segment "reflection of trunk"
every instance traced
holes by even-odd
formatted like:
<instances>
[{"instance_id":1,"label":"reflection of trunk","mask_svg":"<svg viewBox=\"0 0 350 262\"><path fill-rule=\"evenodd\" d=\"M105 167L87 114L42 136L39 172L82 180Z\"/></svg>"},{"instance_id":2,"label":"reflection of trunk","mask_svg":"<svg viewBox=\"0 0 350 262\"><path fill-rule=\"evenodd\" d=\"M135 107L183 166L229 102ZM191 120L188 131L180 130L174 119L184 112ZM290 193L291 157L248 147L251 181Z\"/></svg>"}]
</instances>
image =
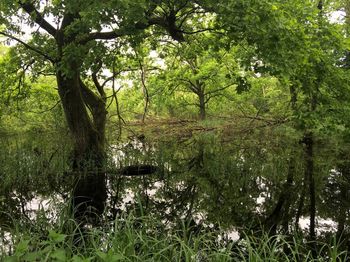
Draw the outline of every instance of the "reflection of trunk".
<instances>
[{"instance_id":1,"label":"reflection of trunk","mask_svg":"<svg viewBox=\"0 0 350 262\"><path fill-rule=\"evenodd\" d=\"M106 197L106 189L104 175L90 175L91 171L99 169L103 167L105 160L105 150L104 146L105 140L105 129L106 112L104 108L104 103L98 100L98 97L87 88L80 80L78 70L71 72L71 76L64 76L59 70L57 73L57 80L59 93L64 110L67 122L74 144L72 162L73 170L83 173L81 176L77 176L77 181L73 193L73 202L74 214L76 218L81 218L89 210L98 215L102 214ZM93 120L91 120L87 111L86 106L88 106L92 114ZM89 175L82 175L85 172L88 171Z\"/></svg>"},{"instance_id":2,"label":"reflection of trunk","mask_svg":"<svg viewBox=\"0 0 350 262\"><path fill-rule=\"evenodd\" d=\"M306 179L304 178L303 182L301 195L300 195L298 207L295 220L295 229L299 229L299 220L302 214L302 212L304 207L304 203L306 191Z\"/></svg>"},{"instance_id":3,"label":"reflection of trunk","mask_svg":"<svg viewBox=\"0 0 350 262\"><path fill-rule=\"evenodd\" d=\"M198 154L197 154L189 161L188 170L192 170L192 169L201 171L203 169L204 165L204 144L201 142L203 141L198 141Z\"/></svg>"},{"instance_id":4,"label":"reflection of trunk","mask_svg":"<svg viewBox=\"0 0 350 262\"><path fill-rule=\"evenodd\" d=\"M205 100L205 96L203 92L199 92L198 94L199 102L200 118L202 120L204 120L206 117L206 110L205 106L206 106Z\"/></svg>"},{"instance_id":5,"label":"reflection of trunk","mask_svg":"<svg viewBox=\"0 0 350 262\"><path fill-rule=\"evenodd\" d=\"M340 157L341 158L344 162L340 165L339 170L341 175L338 184L339 182L339 188L340 192L339 199L339 207L337 233L336 235L338 240L343 240L345 239L344 232L346 222L348 207L349 198L348 195L348 189L349 185L348 181L350 173L349 162L342 159L345 159L345 155L341 155Z\"/></svg>"},{"instance_id":6,"label":"reflection of trunk","mask_svg":"<svg viewBox=\"0 0 350 262\"><path fill-rule=\"evenodd\" d=\"M338 223L336 236L338 240L344 239L343 233L344 233L345 224L346 220L347 207L346 203L344 203L347 198L347 190L345 186L341 184L340 189L340 204L338 218Z\"/></svg>"},{"instance_id":7,"label":"reflection of trunk","mask_svg":"<svg viewBox=\"0 0 350 262\"><path fill-rule=\"evenodd\" d=\"M315 190L314 171L313 150L313 136L312 132L307 132L304 137L305 149L306 166L305 169L305 178L307 178L309 186L310 208L309 207L310 217L310 222L309 235L311 240L314 241L316 238L315 227L316 205Z\"/></svg>"},{"instance_id":8,"label":"reflection of trunk","mask_svg":"<svg viewBox=\"0 0 350 262\"><path fill-rule=\"evenodd\" d=\"M291 212L291 205L293 200L292 198L294 190L293 189L293 183L295 171L295 165L297 162L296 157L297 153L295 148L294 148L291 153L291 157L289 161L288 175L286 183L286 187L285 189L288 194L286 200L285 207L282 219L282 223L284 234L288 234L289 230L289 222L293 214Z\"/></svg>"},{"instance_id":9,"label":"reflection of trunk","mask_svg":"<svg viewBox=\"0 0 350 262\"><path fill-rule=\"evenodd\" d=\"M270 215L265 221L265 226L267 226L271 235L275 235L276 233L278 224L280 223L282 219L287 222L287 229L288 227L288 216L290 205L290 198L291 190L293 185L293 181L295 166L294 168L295 163L295 159L293 154L292 156L289 163L289 168L288 172L287 179L282 188L282 191L279 198L277 203L273 211Z\"/></svg>"}]
</instances>

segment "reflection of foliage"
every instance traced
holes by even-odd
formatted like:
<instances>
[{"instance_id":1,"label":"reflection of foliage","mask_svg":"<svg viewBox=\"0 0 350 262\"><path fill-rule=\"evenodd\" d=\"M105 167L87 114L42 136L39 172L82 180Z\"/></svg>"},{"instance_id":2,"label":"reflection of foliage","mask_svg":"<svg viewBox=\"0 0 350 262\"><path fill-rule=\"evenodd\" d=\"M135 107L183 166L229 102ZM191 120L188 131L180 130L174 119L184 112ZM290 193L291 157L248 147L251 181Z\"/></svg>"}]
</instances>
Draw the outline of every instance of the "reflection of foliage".
<instances>
[{"instance_id":1,"label":"reflection of foliage","mask_svg":"<svg viewBox=\"0 0 350 262\"><path fill-rule=\"evenodd\" d=\"M0 190L0 196L5 201L1 201L1 210L7 219L13 218L25 218L22 222L29 222L29 216L37 210L29 210L32 208L29 203L34 200L38 203L44 199L59 198L66 198L71 188L72 184L71 178L64 176L64 171L67 170L67 149L64 140L54 141L51 136L46 136L42 135L40 138L32 134L28 134L22 137L14 136L10 138L2 138L1 142L0 161L2 164L0 168L0 172L2 179Z\"/></svg>"},{"instance_id":2,"label":"reflection of foliage","mask_svg":"<svg viewBox=\"0 0 350 262\"><path fill-rule=\"evenodd\" d=\"M126 143L118 149L124 153L123 165L138 164L151 164L159 166L159 172L153 175L136 177L123 177L113 174L109 174L109 199L107 204L106 219L119 219L126 213L132 213L137 216L152 216L155 220L164 222L159 230L181 229L184 225L189 226L189 234L212 231L218 228L236 229L241 233L248 229L257 229L274 213L284 189L285 180L289 171L291 152L295 158L294 183L289 190L290 198L290 207L285 215L289 225L293 225L293 219L297 211L303 177L302 145L295 146L295 139L277 131L265 132L261 130L247 136L237 135L234 141L223 142L221 136L210 133L199 134L189 139L180 141L169 139L149 141ZM39 196L49 197L49 195L67 197L73 183L68 175L60 176L57 170L67 170L66 159L60 156L67 151L62 148L50 159L55 150L60 144L53 144L50 138L38 140L29 139L9 140L2 142L1 160L3 164L0 171L4 175L0 196L7 202L0 207L14 218L20 218L23 214L31 214L26 210L21 210L22 206ZM336 184L328 185L327 190L322 190L324 182L323 173L316 179L320 200L318 206L320 215L330 215L338 220L343 200L339 194L337 200L332 202L334 194L331 186ZM315 170L329 170L332 162L319 159ZM307 214L308 203L307 199L301 214ZM330 146L323 142L322 154ZM2 223L10 224L5 216L1 216ZM257 201L259 197L265 200L261 202ZM274 140L266 139L274 135ZM335 188L339 188L339 180ZM323 198L326 203L320 203ZM274 223L281 224L280 220ZM345 226L349 223L345 220Z\"/></svg>"},{"instance_id":3,"label":"reflection of foliage","mask_svg":"<svg viewBox=\"0 0 350 262\"><path fill-rule=\"evenodd\" d=\"M279 149L272 143L259 143L254 139L235 144L218 143L218 139L209 135L204 135L179 144L175 141L158 142L154 146L153 157L161 171L158 176L128 179L119 179L115 182L118 187L119 201L128 194L121 186L122 184L126 188L132 187L133 196L139 196L144 208L143 212L151 212L170 222L185 218L192 219L198 216L205 219L205 224L213 223L228 227L236 226L244 228L259 225L272 209L277 199L281 182L288 170L289 156L290 150ZM265 196L265 203L261 207L256 201L261 196ZM148 195L149 191L155 191L154 195ZM132 153L131 160L135 159Z\"/></svg>"}]
</instances>

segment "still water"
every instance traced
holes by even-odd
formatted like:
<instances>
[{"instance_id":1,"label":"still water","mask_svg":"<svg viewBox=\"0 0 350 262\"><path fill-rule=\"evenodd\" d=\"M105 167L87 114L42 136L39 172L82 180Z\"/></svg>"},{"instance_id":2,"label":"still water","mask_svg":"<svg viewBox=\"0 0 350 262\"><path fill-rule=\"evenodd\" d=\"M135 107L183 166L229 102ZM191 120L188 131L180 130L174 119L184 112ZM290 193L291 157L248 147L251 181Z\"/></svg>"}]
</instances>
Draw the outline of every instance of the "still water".
<instances>
[{"instance_id":1,"label":"still water","mask_svg":"<svg viewBox=\"0 0 350 262\"><path fill-rule=\"evenodd\" d=\"M174 228L184 221L196 232L207 231L218 228L223 229L226 233L225 237L235 241L248 232L259 232L263 230L276 234L286 234L298 231L308 238L311 205L310 198L310 184L305 175L306 165L305 146L295 134L287 136L284 132L260 131L232 136L214 132L202 132L189 136L176 135L159 138L151 135L130 136L122 141L111 141L108 147L107 198L104 215L101 219L106 223L126 213L133 212L137 215L151 215L163 223L164 228ZM6 234L14 225L37 223L58 223L69 201L74 184L74 176L69 171L69 141L56 134L27 135L3 137L0 143L0 173L1 177L0 198L0 219L1 233L6 241ZM314 206L317 238L324 239L333 235L348 236L349 214L350 163L346 147L343 143L329 139L315 137L313 159L313 180L316 199ZM151 175L122 175L117 171L129 166L142 166L152 167Z\"/></svg>"}]
</instances>

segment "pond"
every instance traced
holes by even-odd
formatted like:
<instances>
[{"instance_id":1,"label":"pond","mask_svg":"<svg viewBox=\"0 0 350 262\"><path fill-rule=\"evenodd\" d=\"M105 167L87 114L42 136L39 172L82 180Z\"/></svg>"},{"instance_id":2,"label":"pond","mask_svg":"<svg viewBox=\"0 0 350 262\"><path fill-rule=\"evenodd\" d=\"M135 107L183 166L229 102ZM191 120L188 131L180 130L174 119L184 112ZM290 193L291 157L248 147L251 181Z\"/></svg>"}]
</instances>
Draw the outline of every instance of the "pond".
<instances>
[{"instance_id":1,"label":"pond","mask_svg":"<svg viewBox=\"0 0 350 262\"><path fill-rule=\"evenodd\" d=\"M205 232L217 229L221 230L226 241L237 241L246 234L259 234L264 231L274 234L287 234L299 231L305 238L309 238L310 210L315 209L316 237L323 240L335 235L347 236L349 221L349 205L350 162L347 146L333 139L315 137L313 157L313 182L315 197L314 208L310 200L310 182L306 176L306 166L305 145L299 141L298 135L289 134L283 130L260 130L230 135L214 131L198 132L190 135L182 133L170 136L158 136L150 131L145 135L131 135L120 141L111 140L108 148L109 160L106 172L107 197L104 213L98 226L109 223L124 214L132 213L136 216L149 216L161 222L164 230L180 227L184 224L188 225L194 233ZM43 225L60 223L63 214L69 204L75 180L74 175L69 172L69 160L70 143L66 135L49 134L37 134L17 135L2 137L0 148L0 173L2 182L0 189L0 221L3 246L10 245L11 239L5 236L15 227L21 226L25 227L39 223ZM151 168L149 174L122 174L121 170L127 166Z\"/></svg>"}]
</instances>

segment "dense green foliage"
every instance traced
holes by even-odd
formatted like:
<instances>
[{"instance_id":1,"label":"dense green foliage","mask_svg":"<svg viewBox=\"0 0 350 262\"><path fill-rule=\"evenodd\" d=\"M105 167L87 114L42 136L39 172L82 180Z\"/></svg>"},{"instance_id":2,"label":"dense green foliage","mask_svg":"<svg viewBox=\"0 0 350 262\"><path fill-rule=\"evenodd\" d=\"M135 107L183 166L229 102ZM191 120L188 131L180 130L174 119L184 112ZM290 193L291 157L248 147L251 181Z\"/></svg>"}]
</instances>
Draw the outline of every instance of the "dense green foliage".
<instances>
[{"instance_id":1,"label":"dense green foliage","mask_svg":"<svg viewBox=\"0 0 350 262\"><path fill-rule=\"evenodd\" d=\"M192 5L191 1L182 3L163 2L155 3L144 1L137 2L132 5L125 1L118 3L108 1L100 4L57 1L46 5L42 12L43 17L51 13L59 18L69 10L82 9L79 19L67 29L72 33L78 31L78 38L98 36L94 35L83 35L94 30L100 31L103 25L112 27L114 16L124 19L115 29L116 41L109 43L98 40L79 46L68 45L64 51L65 57L59 65L65 71L65 60L82 60L82 71L85 79L93 83L91 77L95 73L101 80L106 79L105 87L111 87L113 80L117 80L114 86L121 101L118 106L126 119L143 114L145 104L149 104L146 111L147 115L168 116L196 116L202 107L210 111L209 115L227 115L240 113L240 107L247 108L253 103L259 114L277 110L287 116L294 115L300 126L317 126L317 119L327 118L327 127L337 126L340 122L347 124L346 115L348 96L348 78L346 62L348 45L346 20L340 23L330 22L330 17L342 6L341 2L322 2L322 11L316 2L290 1L286 3L278 1L230 1L226 3L203 1L203 6ZM47 39L48 35L37 32L25 46L19 44L3 63L13 68L3 69L7 76L2 85L2 98L8 103L9 91L21 93L18 97L24 97L30 83L19 79L26 74L33 75L33 80L38 79L38 75L52 72L53 66L41 60L56 59L51 40ZM160 35L157 28L150 27L145 30L140 30L142 22L149 18L150 25L160 23L161 17L165 19L172 14L171 10L178 11L175 15L182 28L176 30L186 38L177 42ZM1 33L7 36L12 35L15 40L20 31L27 30L19 24L3 21L5 28ZM16 6L14 1L3 2L1 7L3 17L14 14L10 10ZM110 79L101 68L109 69L110 73L115 73L114 79ZM281 107L266 109L269 103L278 103ZM143 17L143 11L148 9L153 12L149 17ZM112 107L111 115L115 115L115 103L107 101ZM266 92L272 92L276 97L272 100L266 96ZM111 90L107 89L109 100L115 100ZM211 29L206 32L192 33L206 28ZM95 14L100 12L106 12L104 18ZM318 104L315 109L309 109L312 103ZM25 28L33 25L29 19ZM147 43L141 43L141 38L147 38ZM266 80L276 78L269 84ZM288 100L294 105L288 107ZM203 97L201 106L199 97ZM102 38L110 36L98 35ZM21 72L15 68L23 68ZM11 70L13 77L9 78ZM20 91L16 89L23 85ZM260 89L256 94L254 89Z\"/></svg>"}]
</instances>

